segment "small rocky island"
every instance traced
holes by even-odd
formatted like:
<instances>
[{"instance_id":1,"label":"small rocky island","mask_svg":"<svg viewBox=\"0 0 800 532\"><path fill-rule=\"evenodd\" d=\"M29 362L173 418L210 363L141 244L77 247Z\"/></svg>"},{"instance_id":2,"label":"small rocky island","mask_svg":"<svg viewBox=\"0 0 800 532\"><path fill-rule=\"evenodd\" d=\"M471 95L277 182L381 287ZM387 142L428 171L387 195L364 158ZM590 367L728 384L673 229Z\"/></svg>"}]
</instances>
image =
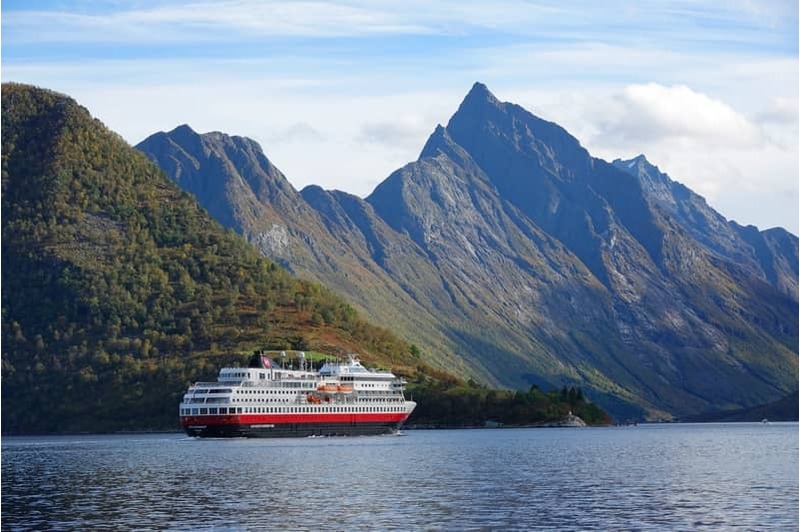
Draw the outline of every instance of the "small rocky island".
<instances>
[{"instance_id":1,"label":"small rocky island","mask_svg":"<svg viewBox=\"0 0 800 532\"><path fill-rule=\"evenodd\" d=\"M561 427L586 427L587 425L585 421L581 417L574 415L571 410L563 419L548 426Z\"/></svg>"}]
</instances>

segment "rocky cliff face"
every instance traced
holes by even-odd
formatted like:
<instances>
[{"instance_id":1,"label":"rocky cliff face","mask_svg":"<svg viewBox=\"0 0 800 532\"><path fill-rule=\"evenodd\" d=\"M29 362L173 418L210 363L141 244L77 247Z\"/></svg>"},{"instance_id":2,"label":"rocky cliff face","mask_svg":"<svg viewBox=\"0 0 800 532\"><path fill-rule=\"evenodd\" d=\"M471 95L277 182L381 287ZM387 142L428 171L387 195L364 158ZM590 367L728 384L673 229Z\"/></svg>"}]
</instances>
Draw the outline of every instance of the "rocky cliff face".
<instances>
[{"instance_id":1,"label":"rocky cliff face","mask_svg":"<svg viewBox=\"0 0 800 532\"><path fill-rule=\"evenodd\" d=\"M278 258L295 270L315 276L366 309L377 321L394 327L444 367L454 367L494 384L512 386L580 384L615 415L660 417L762 403L797 388L797 238L782 230L759 231L730 224L696 195L659 172L643 158L610 164L592 157L569 132L512 104L500 102L481 84L476 83L446 127L436 127L417 160L394 172L366 199L309 186L285 205L268 194L252 195L278 218L261 217L286 226L290 245L308 251ZM145 151L179 182L190 170L178 170L159 150ZM223 164L209 169L209 178L228 179L242 168L230 158L233 169ZM191 155L181 160L200 160L197 145L172 139ZM262 219L246 220L239 214L241 231L249 235Z\"/></svg>"},{"instance_id":2,"label":"rocky cliff face","mask_svg":"<svg viewBox=\"0 0 800 532\"><path fill-rule=\"evenodd\" d=\"M798 300L798 238L780 227L761 231L753 226L743 227L732 221L727 220L707 204L705 199L680 183L674 181L646 159L644 154L630 160L615 160L612 165L638 178L646 198L654 208L663 210L698 242L710 251L745 269L751 276L761 279L774 286L789 297Z\"/></svg>"},{"instance_id":3,"label":"rocky cliff face","mask_svg":"<svg viewBox=\"0 0 800 532\"><path fill-rule=\"evenodd\" d=\"M160 132L149 137L137 146L187 192L193 194L212 216L225 226L247 235L265 254L289 264L294 251L287 221L296 226L313 213L304 207L297 193L283 175L266 157L258 144L246 137L230 136L217 132L200 135L185 124L168 133Z\"/></svg>"},{"instance_id":4,"label":"rocky cliff face","mask_svg":"<svg viewBox=\"0 0 800 532\"><path fill-rule=\"evenodd\" d=\"M207 210L224 225L242 234L265 256L269 257L299 276L322 282L335 291L345 295L375 323L385 323L402 331L416 331L407 337L433 351L431 355L438 364L463 375L468 374L469 369L461 358L443 346L450 345L437 319L415 299L413 286L425 291L440 284L439 275L414 243L393 232L364 200L338 191L331 192L312 186L300 192L296 191L281 172L268 160L257 143L249 139L216 132L199 134L185 125L167 133L155 133L136 146L188 192L192 193ZM484 371L483 378L491 380Z\"/></svg>"}]
</instances>

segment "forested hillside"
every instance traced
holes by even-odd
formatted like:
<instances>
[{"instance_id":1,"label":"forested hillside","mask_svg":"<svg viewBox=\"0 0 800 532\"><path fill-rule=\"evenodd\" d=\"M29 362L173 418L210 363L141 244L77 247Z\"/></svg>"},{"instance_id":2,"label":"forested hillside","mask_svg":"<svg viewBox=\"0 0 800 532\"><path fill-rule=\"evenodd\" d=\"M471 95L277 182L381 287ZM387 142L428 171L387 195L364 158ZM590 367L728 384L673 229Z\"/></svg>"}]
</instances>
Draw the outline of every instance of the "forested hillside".
<instances>
[{"instance_id":1,"label":"forested hillside","mask_svg":"<svg viewBox=\"0 0 800 532\"><path fill-rule=\"evenodd\" d=\"M350 305L317 284L297 280L268 259L262 258L241 238L216 224L188 193L182 192L142 155L92 117L71 98L49 91L17 84L2 85L2 429L4 433L176 428L177 402L190 381L214 376L220 364L238 360L254 348L313 349L334 353L357 351L367 363L387 365L405 374L413 374L419 364L419 350L359 318Z\"/></svg>"}]
</instances>

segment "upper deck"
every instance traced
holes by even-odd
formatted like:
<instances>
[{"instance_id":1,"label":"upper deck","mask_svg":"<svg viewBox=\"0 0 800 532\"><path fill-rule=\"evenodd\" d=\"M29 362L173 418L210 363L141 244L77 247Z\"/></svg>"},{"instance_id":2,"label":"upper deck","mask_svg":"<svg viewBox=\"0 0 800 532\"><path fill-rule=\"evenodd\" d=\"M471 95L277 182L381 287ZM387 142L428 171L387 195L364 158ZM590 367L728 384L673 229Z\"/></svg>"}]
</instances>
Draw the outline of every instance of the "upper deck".
<instances>
[{"instance_id":1,"label":"upper deck","mask_svg":"<svg viewBox=\"0 0 800 532\"><path fill-rule=\"evenodd\" d=\"M383 393L402 393L405 387L406 381L385 370L376 370L367 368L353 355L349 355L347 360L328 361L317 371L313 369L313 364L307 362L303 352L297 360L297 370L292 363L287 365L284 360L280 365L265 356L255 357L251 362L251 367L226 367L221 369L216 382L197 382L190 388L194 390L213 388L223 385L244 388L256 387L292 389L300 393L312 390L324 391L332 386L366 394ZM254 360L261 367L255 367Z\"/></svg>"}]
</instances>

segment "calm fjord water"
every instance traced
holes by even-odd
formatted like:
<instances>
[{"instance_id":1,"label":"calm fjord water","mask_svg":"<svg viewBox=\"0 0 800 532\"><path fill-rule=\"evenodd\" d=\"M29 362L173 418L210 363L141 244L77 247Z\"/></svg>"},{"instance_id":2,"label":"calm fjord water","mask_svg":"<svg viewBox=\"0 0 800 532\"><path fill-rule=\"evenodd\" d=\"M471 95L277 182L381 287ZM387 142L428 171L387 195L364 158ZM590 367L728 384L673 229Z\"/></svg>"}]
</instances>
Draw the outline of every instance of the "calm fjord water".
<instances>
[{"instance_id":1,"label":"calm fjord water","mask_svg":"<svg viewBox=\"0 0 800 532\"><path fill-rule=\"evenodd\" d=\"M2 529L253 529L547 529L718 529L738 526L751 529L798 530L798 424L770 424L646 425L622 428L408 431L401 436L274 440L194 440L179 435L47 437L2 438Z\"/></svg>"}]
</instances>

